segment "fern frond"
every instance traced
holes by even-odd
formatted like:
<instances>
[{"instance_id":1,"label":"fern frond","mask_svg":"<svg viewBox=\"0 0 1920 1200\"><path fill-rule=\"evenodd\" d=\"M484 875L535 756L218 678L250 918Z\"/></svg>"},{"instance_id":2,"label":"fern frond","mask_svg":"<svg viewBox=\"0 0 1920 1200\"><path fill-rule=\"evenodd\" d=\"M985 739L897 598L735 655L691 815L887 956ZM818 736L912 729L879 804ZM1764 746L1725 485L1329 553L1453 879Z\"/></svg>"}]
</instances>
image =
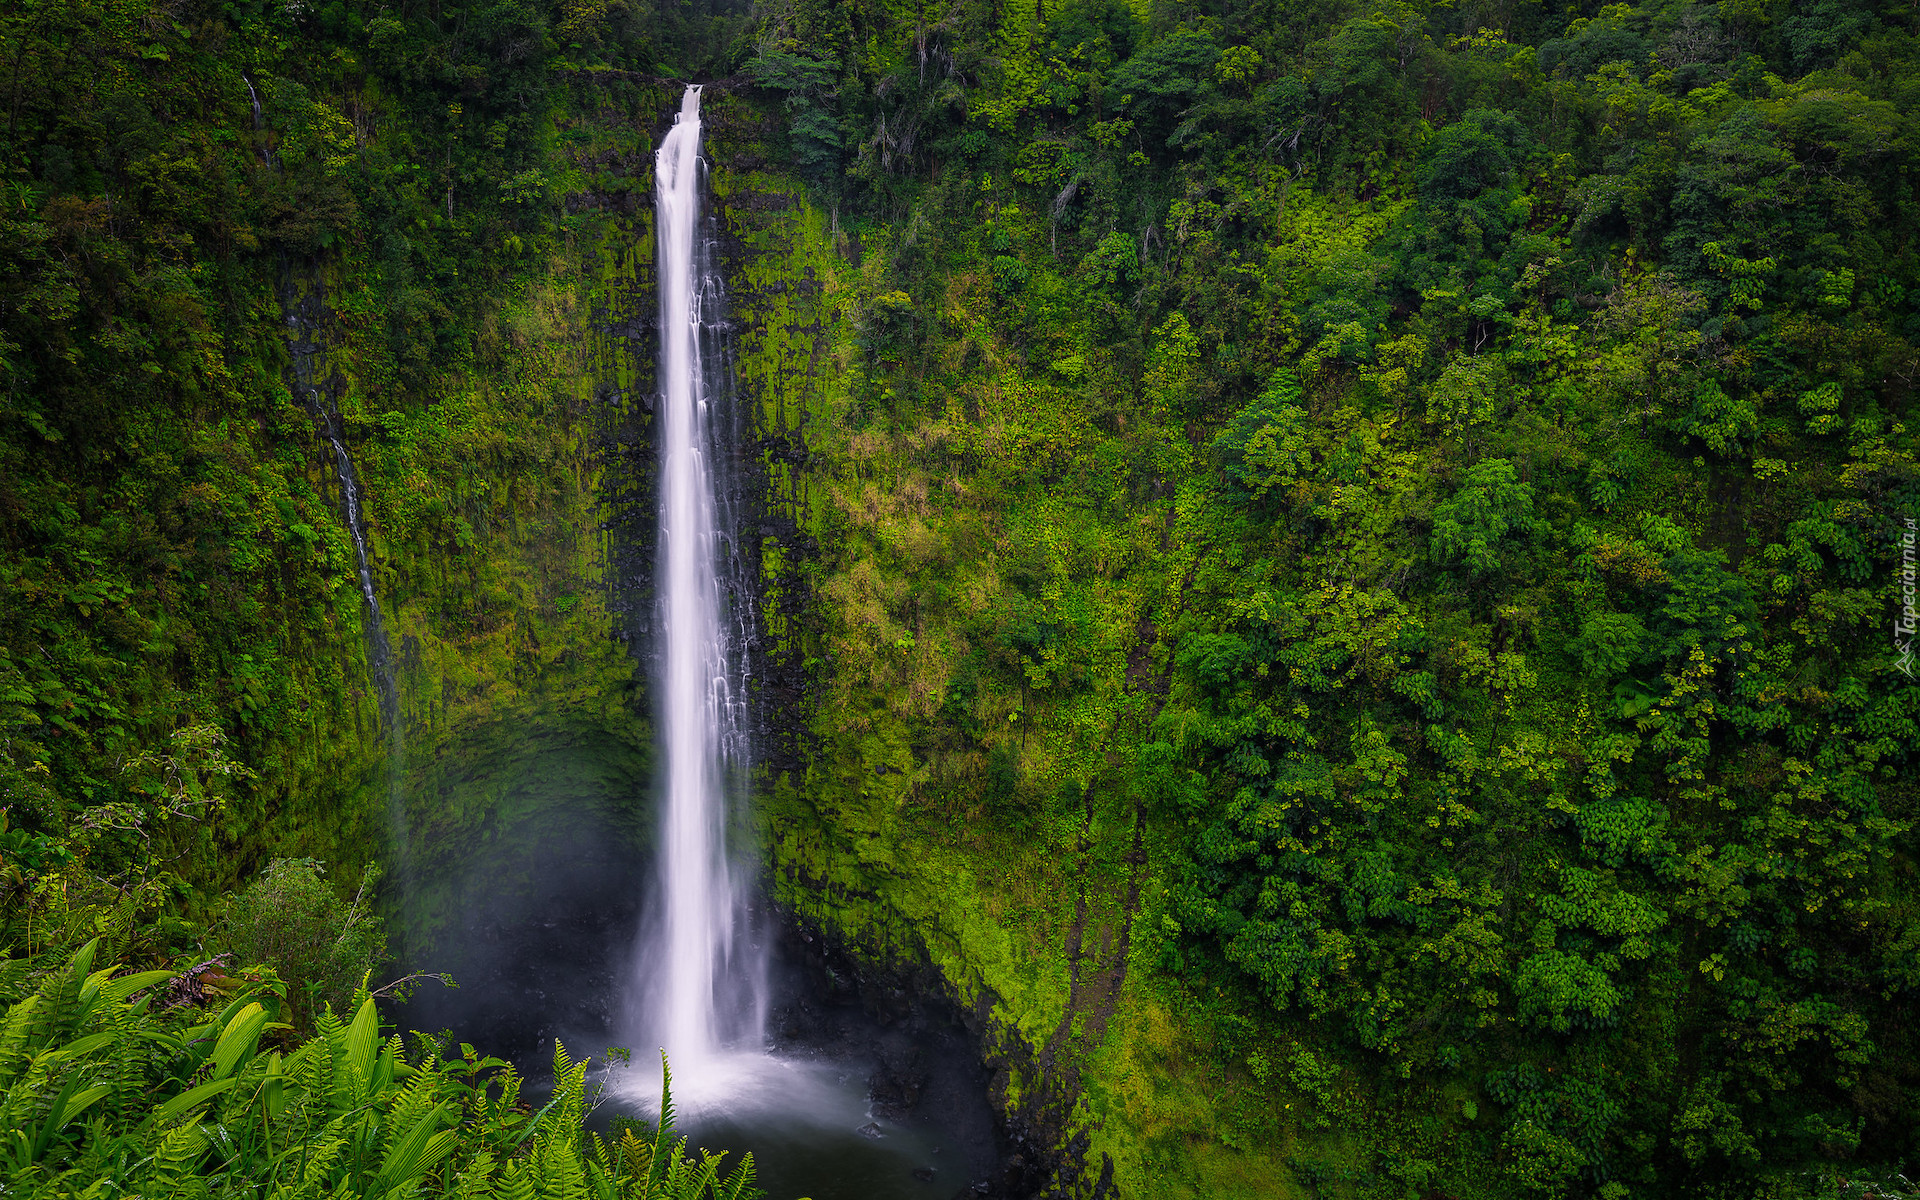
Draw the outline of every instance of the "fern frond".
<instances>
[{"instance_id":1,"label":"fern frond","mask_svg":"<svg viewBox=\"0 0 1920 1200\"><path fill-rule=\"evenodd\" d=\"M315 1019L316 1036L320 1037L332 1042L338 1037L344 1035L345 1027L332 1011L331 1004L323 1005L321 1013Z\"/></svg>"},{"instance_id":2,"label":"fern frond","mask_svg":"<svg viewBox=\"0 0 1920 1200\"><path fill-rule=\"evenodd\" d=\"M80 992L91 970L100 939L96 938L80 948L63 968L52 971L44 978L37 994L40 1003L35 1007L30 1025L29 1038L43 1047L61 1039L78 1025Z\"/></svg>"},{"instance_id":3,"label":"fern frond","mask_svg":"<svg viewBox=\"0 0 1920 1200\"><path fill-rule=\"evenodd\" d=\"M29 994L28 985L35 968L35 961L28 957L0 959L0 1003L11 1005L20 1002Z\"/></svg>"},{"instance_id":4,"label":"fern frond","mask_svg":"<svg viewBox=\"0 0 1920 1200\"><path fill-rule=\"evenodd\" d=\"M103 1114L117 1125L132 1118L146 1098L146 1085L150 1061L150 1052L140 1036L141 1024L132 1007L122 1001L111 1009L107 1023L113 1038L107 1051L102 1057L103 1077L115 1081L116 1088Z\"/></svg>"},{"instance_id":5,"label":"fern frond","mask_svg":"<svg viewBox=\"0 0 1920 1200\"><path fill-rule=\"evenodd\" d=\"M33 1031L36 1025L36 1011L43 1002L41 995L33 995L9 1007L4 1024L0 1029L0 1086L10 1082L27 1064L38 1047L34 1046Z\"/></svg>"},{"instance_id":6,"label":"fern frond","mask_svg":"<svg viewBox=\"0 0 1920 1200\"><path fill-rule=\"evenodd\" d=\"M494 1200L541 1200L531 1171L525 1162L516 1161L506 1164L500 1175L499 1183L493 1191Z\"/></svg>"},{"instance_id":7,"label":"fern frond","mask_svg":"<svg viewBox=\"0 0 1920 1200\"><path fill-rule=\"evenodd\" d=\"M482 1200L494 1194L491 1184L494 1173L495 1160L490 1152L482 1151L456 1177L449 1191L445 1192L445 1200Z\"/></svg>"},{"instance_id":8,"label":"fern frond","mask_svg":"<svg viewBox=\"0 0 1920 1200\"><path fill-rule=\"evenodd\" d=\"M653 1144L648 1155L649 1169L647 1180L649 1188L667 1178L674 1163L679 1161L684 1142L675 1143L673 1139L675 1116L671 1098L671 1075L667 1052L662 1048L661 1055L663 1076L658 1123Z\"/></svg>"},{"instance_id":9,"label":"fern frond","mask_svg":"<svg viewBox=\"0 0 1920 1200\"><path fill-rule=\"evenodd\" d=\"M282 1185L273 1192L270 1200L311 1200L326 1194L329 1184L334 1183L335 1167L348 1145L347 1139L335 1135L304 1146L304 1161L298 1178Z\"/></svg>"},{"instance_id":10,"label":"fern frond","mask_svg":"<svg viewBox=\"0 0 1920 1200\"><path fill-rule=\"evenodd\" d=\"M631 1129L626 1129L619 1140L616 1152L618 1168L624 1175L642 1181L643 1185L653 1177L654 1145L635 1135Z\"/></svg>"},{"instance_id":11,"label":"fern frond","mask_svg":"<svg viewBox=\"0 0 1920 1200\"><path fill-rule=\"evenodd\" d=\"M326 1076L315 1079L315 1087L326 1095L329 1108L336 1113L352 1109L358 1103L358 1091L349 1057L349 1029L331 1013L330 1006L316 1022L318 1033L317 1040L323 1043L328 1070Z\"/></svg>"},{"instance_id":12,"label":"fern frond","mask_svg":"<svg viewBox=\"0 0 1920 1200\"><path fill-rule=\"evenodd\" d=\"M739 1167L713 1187L714 1200L755 1200L764 1194L756 1187L756 1169L751 1152L744 1152ZM717 1167L719 1158L714 1159Z\"/></svg>"},{"instance_id":13,"label":"fern frond","mask_svg":"<svg viewBox=\"0 0 1920 1200\"><path fill-rule=\"evenodd\" d=\"M673 1200L704 1200L711 1186L716 1180L715 1164L710 1155L696 1161L687 1156L685 1139L681 1139L676 1145L673 1158L669 1165L663 1197Z\"/></svg>"},{"instance_id":14,"label":"fern frond","mask_svg":"<svg viewBox=\"0 0 1920 1200\"><path fill-rule=\"evenodd\" d=\"M417 1071L388 1103L386 1122L386 1132L381 1149L383 1156L391 1155L395 1144L405 1131L415 1126L425 1114L438 1108L433 1094L440 1077L425 1071Z\"/></svg>"},{"instance_id":15,"label":"fern frond","mask_svg":"<svg viewBox=\"0 0 1920 1200\"><path fill-rule=\"evenodd\" d=\"M514 1067L508 1066L499 1077L502 1093L500 1099L500 1105L503 1111L518 1107L521 1102L520 1093L523 1082L522 1078Z\"/></svg>"},{"instance_id":16,"label":"fern frond","mask_svg":"<svg viewBox=\"0 0 1920 1200\"><path fill-rule=\"evenodd\" d=\"M580 1156L578 1138L570 1135L577 1126L555 1124L555 1131L536 1152L534 1159L537 1169L542 1200L588 1200L586 1170Z\"/></svg>"},{"instance_id":17,"label":"fern frond","mask_svg":"<svg viewBox=\"0 0 1920 1200\"><path fill-rule=\"evenodd\" d=\"M555 1055L553 1122L556 1126L566 1128L577 1127L584 1115L585 1107L585 1078L589 1064L588 1060L574 1061L566 1053L561 1043L556 1038Z\"/></svg>"},{"instance_id":18,"label":"fern frond","mask_svg":"<svg viewBox=\"0 0 1920 1200\"><path fill-rule=\"evenodd\" d=\"M73 1161L70 1173L78 1180L109 1184L126 1177L128 1166L139 1143L138 1135L129 1131L114 1135L115 1124L104 1117L96 1117L91 1124L80 1153Z\"/></svg>"},{"instance_id":19,"label":"fern frond","mask_svg":"<svg viewBox=\"0 0 1920 1200\"><path fill-rule=\"evenodd\" d=\"M187 1174L195 1163L210 1147L210 1143L199 1127L201 1117L196 1116L184 1124L167 1131L153 1157L152 1166L157 1176L163 1180L175 1180Z\"/></svg>"},{"instance_id":20,"label":"fern frond","mask_svg":"<svg viewBox=\"0 0 1920 1200\"><path fill-rule=\"evenodd\" d=\"M292 1086L306 1092L325 1097L333 1074L330 1043L323 1034L318 1034L304 1043L284 1060L282 1068Z\"/></svg>"}]
</instances>

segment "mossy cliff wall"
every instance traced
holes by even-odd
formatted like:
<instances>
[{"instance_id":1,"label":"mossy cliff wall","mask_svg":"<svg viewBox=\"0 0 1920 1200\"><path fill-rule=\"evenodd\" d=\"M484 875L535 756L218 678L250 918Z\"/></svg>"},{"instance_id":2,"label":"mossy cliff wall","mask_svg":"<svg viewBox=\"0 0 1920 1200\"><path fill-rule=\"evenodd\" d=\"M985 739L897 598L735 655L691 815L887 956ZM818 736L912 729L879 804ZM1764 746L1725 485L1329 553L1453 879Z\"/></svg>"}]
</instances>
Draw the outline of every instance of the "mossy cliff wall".
<instances>
[{"instance_id":1,"label":"mossy cliff wall","mask_svg":"<svg viewBox=\"0 0 1920 1200\"><path fill-rule=\"evenodd\" d=\"M1155 848L1127 795L1109 782L1155 706L1165 654L1154 633L1166 582L1184 568L1169 497L1130 514L1063 510L1049 499L1044 456L1073 430L1035 429L1019 394L954 390L940 415L900 435L882 431L900 401L869 381L874 329L903 298L887 294L879 272L903 229L841 227L790 177L767 171L768 114L745 96L720 92L707 101L714 193L730 244L729 299L741 385L758 409L765 514L758 532L765 584L765 700L790 728L777 732L758 809L774 899L804 925L829 932L876 969L931 963L983 1042L1018 1154L1001 1186L1011 1195L1207 1196L1290 1194L1286 1171L1267 1153L1246 1154L1221 1142L1236 1098L1208 1075L1192 1039L1200 1035L1129 968L1161 954ZM1075 555L1094 539L1101 565L1078 599L1108 633L1103 661L1047 664L1027 687L995 686L957 633L956 611L978 611L1036 554ZM1047 688L1047 671L1093 674L1092 698L1063 703ZM955 294L932 320L984 325L978 296ZM961 707L970 736L963 745L934 734L934 716Z\"/></svg>"},{"instance_id":2,"label":"mossy cliff wall","mask_svg":"<svg viewBox=\"0 0 1920 1200\"><path fill-rule=\"evenodd\" d=\"M331 381L362 480L379 595L397 662L405 766L396 815L382 830L386 860L403 874L394 892L411 954L429 966L442 936L471 911L499 909L503 895L537 887L533 874L555 867L537 846L586 810L616 838L610 857L638 862L652 838L645 801L651 780L644 670L632 650L646 639L653 538L651 408L654 345L651 195L652 150L669 102L661 88L590 78L557 90L548 133L550 179L561 235L516 278L482 328L480 360L453 374L420 413L395 412L359 384L351 327L336 318L318 375ZM384 818L393 740L380 734L372 686L356 691L357 810L361 826ZM372 673L364 634L352 642L361 680Z\"/></svg>"},{"instance_id":3,"label":"mossy cliff wall","mask_svg":"<svg viewBox=\"0 0 1920 1200\"><path fill-rule=\"evenodd\" d=\"M245 881L271 856L312 855L349 888L379 859L412 952L463 903L440 885L447 863L479 854L544 804L515 783L564 764L638 854L648 771L642 678L620 635L650 557L616 516L647 477L645 364L651 360L650 149L667 104L659 87L620 74L556 70L490 126L476 97L437 109L336 57L324 71L283 40L284 57L244 65L233 48L269 37L184 25L144 59L102 32L101 53L133 55L140 69L71 82L67 103L46 110L42 150L111 165L117 153L166 154L193 168L159 190L115 192L118 176L54 176L9 226L9 279L68 297L55 308L8 306L0 501L0 803L10 830L72 846L71 876L10 874L9 902L35 887L23 929L54 930L64 909L86 922L82 880L152 880L193 909ZM384 717L328 423L351 458L398 697L398 721ZM126 146L90 122L94 107L124 117ZM438 161L446 187L420 174Z\"/></svg>"},{"instance_id":4,"label":"mossy cliff wall","mask_svg":"<svg viewBox=\"0 0 1920 1200\"><path fill-rule=\"evenodd\" d=\"M601 380L617 378L625 356L613 335L591 332L587 246L554 260L521 286L497 314L499 345L485 369L446 374L429 401L368 387L347 313L356 303L349 270L316 274L308 295L327 298L316 373L331 393L359 479L368 548L399 692L400 737L383 728L364 605L343 543L332 582L341 667L308 739L288 739L282 772L267 775L266 785L312 800L348 784L353 800L289 808L267 836L276 848L350 860L379 848L418 883L429 878L443 846L460 843L494 806L486 789L454 786L464 760L514 754L517 743L573 732L626 738L640 754L645 730L630 718L635 666L612 636L612 542L600 496L608 460L602 449L612 401ZM330 506L329 539L345 543L339 481L328 445L315 433L299 479ZM397 813L389 814L389 754L403 754ZM343 287L325 288L326 274L342 277Z\"/></svg>"}]
</instances>

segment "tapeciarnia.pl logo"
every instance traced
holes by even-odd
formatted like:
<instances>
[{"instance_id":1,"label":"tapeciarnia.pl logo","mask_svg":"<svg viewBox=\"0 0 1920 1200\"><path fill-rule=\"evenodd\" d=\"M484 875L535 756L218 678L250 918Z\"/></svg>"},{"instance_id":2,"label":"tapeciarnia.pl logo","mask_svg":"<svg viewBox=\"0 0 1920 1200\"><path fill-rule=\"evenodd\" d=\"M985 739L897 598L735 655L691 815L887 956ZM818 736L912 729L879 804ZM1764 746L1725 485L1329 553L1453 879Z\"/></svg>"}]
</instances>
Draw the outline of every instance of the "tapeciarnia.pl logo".
<instances>
[{"instance_id":1,"label":"tapeciarnia.pl logo","mask_svg":"<svg viewBox=\"0 0 1920 1200\"><path fill-rule=\"evenodd\" d=\"M1916 678L1914 639L1916 628L1916 518L1906 518L1902 539L1902 560L1898 571L1901 599L1900 608L1894 623L1895 646L1900 655L1895 665L1911 679Z\"/></svg>"}]
</instances>

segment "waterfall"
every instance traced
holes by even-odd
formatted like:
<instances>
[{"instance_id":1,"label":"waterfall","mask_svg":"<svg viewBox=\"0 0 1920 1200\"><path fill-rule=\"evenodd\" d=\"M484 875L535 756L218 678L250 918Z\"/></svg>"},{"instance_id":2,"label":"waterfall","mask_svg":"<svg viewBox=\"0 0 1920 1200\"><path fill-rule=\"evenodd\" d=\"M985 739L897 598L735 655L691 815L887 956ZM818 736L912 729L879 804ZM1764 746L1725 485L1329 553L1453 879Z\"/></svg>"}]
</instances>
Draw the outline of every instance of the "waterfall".
<instances>
[{"instance_id":1,"label":"waterfall","mask_svg":"<svg viewBox=\"0 0 1920 1200\"><path fill-rule=\"evenodd\" d=\"M266 128L263 107L254 86L249 78L243 75L242 79L248 91L252 113L253 129L263 161L269 168L277 168L277 163L262 137Z\"/></svg>"},{"instance_id":2,"label":"waterfall","mask_svg":"<svg viewBox=\"0 0 1920 1200\"><path fill-rule=\"evenodd\" d=\"M325 310L317 291L297 303L290 273L281 298L289 327L288 345L297 396L318 424L332 456L336 478L341 488L343 514L353 550L356 575L365 608L369 658L383 728L387 738L389 831L394 857L403 877L409 862L410 843L404 805L405 753L395 657L384 627L383 616L374 583L364 524L361 493L355 468L344 442L338 409L328 404L314 380L314 360L320 349L315 326Z\"/></svg>"},{"instance_id":3,"label":"waterfall","mask_svg":"<svg viewBox=\"0 0 1920 1200\"><path fill-rule=\"evenodd\" d=\"M404 805L405 766L404 729L401 718L395 659L386 631L373 579L362 514L360 489L354 466L342 439L338 412L324 405L316 389L309 391L309 408L321 422L324 435L331 449L342 494L342 504L354 553L356 572L365 607L370 660L377 690L381 717L387 740L389 834L394 862L403 885L410 866L410 841Z\"/></svg>"},{"instance_id":4,"label":"waterfall","mask_svg":"<svg viewBox=\"0 0 1920 1200\"><path fill-rule=\"evenodd\" d=\"M760 1050L765 1018L765 967L749 938L744 880L736 878L727 843L730 796L742 793L747 767L744 670L747 604L721 482L730 416L713 411L728 398L718 275L711 264L711 240L702 223L705 166L700 156L700 87L688 87L676 122L655 156L659 324L658 493L656 712L663 804L655 899L641 934L635 1013L645 1049L665 1048L676 1063L692 1066L729 1047Z\"/></svg>"},{"instance_id":5,"label":"waterfall","mask_svg":"<svg viewBox=\"0 0 1920 1200\"><path fill-rule=\"evenodd\" d=\"M316 398L312 407L323 422L324 435L332 451L337 477L342 490L343 506L355 558L356 572L367 614L367 632L383 723L389 732L397 736L399 725L399 703L392 649L385 632L381 608L375 590L363 522L358 481L351 459L342 440L337 412L322 407Z\"/></svg>"}]
</instances>

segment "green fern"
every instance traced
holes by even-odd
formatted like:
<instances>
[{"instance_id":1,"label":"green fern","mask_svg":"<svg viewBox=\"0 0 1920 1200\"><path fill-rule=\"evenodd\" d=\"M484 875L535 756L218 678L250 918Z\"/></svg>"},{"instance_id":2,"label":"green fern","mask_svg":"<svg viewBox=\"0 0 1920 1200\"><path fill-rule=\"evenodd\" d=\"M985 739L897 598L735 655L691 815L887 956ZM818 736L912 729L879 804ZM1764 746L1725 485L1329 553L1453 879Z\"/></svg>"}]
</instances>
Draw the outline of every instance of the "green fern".
<instances>
[{"instance_id":1,"label":"green fern","mask_svg":"<svg viewBox=\"0 0 1920 1200\"><path fill-rule=\"evenodd\" d=\"M524 1162L513 1162L507 1164L501 1173L498 1187L492 1193L494 1200L540 1200L531 1169Z\"/></svg>"},{"instance_id":2,"label":"green fern","mask_svg":"<svg viewBox=\"0 0 1920 1200\"><path fill-rule=\"evenodd\" d=\"M187 1174L210 1147L205 1135L198 1128L200 1118L196 1117L186 1124L164 1131L152 1159L152 1179L161 1182L180 1178Z\"/></svg>"},{"instance_id":3,"label":"green fern","mask_svg":"<svg viewBox=\"0 0 1920 1200\"><path fill-rule=\"evenodd\" d=\"M30 1061L37 1011L41 1003L41 996L33 995L9 1008L4 1025L0 1027L0 1085L10 1082Z\"/></svg>"},{"instance_id":4,"label":"green fern","mask_svg":"<svg viewBox=\"0 0 1920 1200\"><path fill-rule=\"evenodd\" d=\"M451 1189L445 1193L449 1200L481 1200L494 1194L491 1184L494 1175L495 1161L491 1153L483 1150L476 1155L454 1178Z\"/></svg>"},{"instance_id":5,"label":"green fern","mask_svg":"<svg viewBox=\"0 0 1920 1200\"><path fill-rule=\"evenodd\" d=\"M363 993L350 1024L323 1010L314 1035L289 1055L260 1049L277 1001L268 990L234 998L215 1014L157 1016L139 994L167 978L166 971L116 977L114 968L93 969L99 939L37 977L37 985L0 1013L0 1187L11 1200L78 1200L136 1195L152 1200L399 1200L403 1197L457 1197L463 1200L750 1200L757 1195L751 1156L723 1175L723 1156L702 1151L696 1159L675 1135L670 1076L664 1058L661 1120L646 1139L627 1129L613 1142L583 1133L589 1064L554 1046L554 1093L538 1114L529 1114L520 1099L521 1077L496 1058L445 1062L431 1052L408 1064L399 1038L381 1041L377 1005Z\"/></svg>"}]
</instances>

